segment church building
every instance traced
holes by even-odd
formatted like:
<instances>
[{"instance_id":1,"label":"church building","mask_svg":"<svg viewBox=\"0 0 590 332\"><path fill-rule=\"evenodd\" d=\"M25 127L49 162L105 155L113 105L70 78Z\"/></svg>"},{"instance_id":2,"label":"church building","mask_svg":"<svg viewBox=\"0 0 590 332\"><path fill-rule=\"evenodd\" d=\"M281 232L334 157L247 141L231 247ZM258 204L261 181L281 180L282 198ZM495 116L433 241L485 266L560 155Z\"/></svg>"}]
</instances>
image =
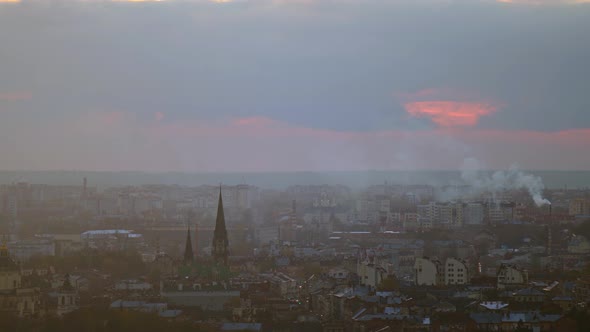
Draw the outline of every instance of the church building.
<instances>
[{"instance_id":1,"label":"church building","mask_svg":"<svg viewBox=\"0 0 590 332\"><path fill-rule=\"evenodd\" d=\"M226 226L225 221L221 188L220 188L216 221L212 245L212 254L215 264L227 266L228 264L228 256L229 244Z\"/></svg>"},{"instance_id":2,"label":"church building","mask_svg":"<svg viewBox=\"0 0 590 332\"><path fill-rule=\"evenodd\" d=\"M20 317L29 317L38 314L40 310L40 290L37 288L23 288L21 284L21 274L20 267L16 263L9 255L8 248L4 245L0 247L0 311L8 312Z\"/></svg>"},{"instance_id":3,"label":"church building","mask_svg":"<svg viewBox=\"0 0 590 332\"><path fill-rule=\"evenodd\" d=\"M211 249L211 256L212 260L208 262L201 261L197 262L195 258L191 236L190 225L187 230L184 254L183 256L182 265L179 269L179 273L184 276L200 277L207 279L225 279L229 277L229 244L224 212L222 193L220 188L219 194L216 220Z\"/></svg>"}]
</instances>

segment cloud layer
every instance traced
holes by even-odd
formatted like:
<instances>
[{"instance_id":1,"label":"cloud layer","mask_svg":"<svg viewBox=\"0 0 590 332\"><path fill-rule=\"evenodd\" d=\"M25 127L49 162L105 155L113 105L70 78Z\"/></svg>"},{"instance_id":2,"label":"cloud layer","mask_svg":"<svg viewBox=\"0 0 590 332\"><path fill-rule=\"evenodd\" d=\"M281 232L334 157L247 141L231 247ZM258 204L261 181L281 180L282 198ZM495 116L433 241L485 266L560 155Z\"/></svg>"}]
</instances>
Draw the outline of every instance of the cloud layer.
<instances>
[{"instance_id":1,"label":"cloud layer","mask_svg":"<svg viewBox=\"0 0 590 332\"><path fill-rule=\"evenodd\" d=\"M406 111L412 116L419 117L426 117L430 119L439 126L443 127L466 126L475 126L478 122L480 117L488 115L496 111L493 106L478 103L474 103L450 101L425 101L421 102L414 102L405 104Z\"/></svg>"},{"instance_id":2,"label":"cloud layer","mask_svg":"<svg viewBox=\"0 0 590 332\"><path fill-rule=\"evenodd\" d=\"M184 0L129 4L106 1L24 1L0 4L0 152L4 157L0 169L52 169L225 171L338 170L369 169L458 169L466 157L478 158L491 168L505 168L514 163L533 169L590 169L590 149L584 142L590 141L590 100L588 96L590 45L590 6L565 2L538 5L484 1L359 1L237 0L230 3Z\"/></svg>"},{"instance_id":3,"label":"cloud layer","mask_svg":"<svg viewBox=\"0 0 590 332\"><path fill-rule=\"evenodd\" d=\"M587 155L579 152L587 149L586 144L590 139L590 129L553 132L541 132L498 130L450 130L444 129L361 131L344 131L303 127L263 117L230 118L214 120L197 120L172 122L156 119L142 119L124 112L97 112L80 115L69 120L39 124L29 129L37 133L32 137L27 133L20 133L17 125L2 134L19 140L19 144L2 145L1 154L11 157L2 161L5 169L34 169L133 170L160 171L306 171L387 169L402 170L413 169L424 170L459 169L466 158L476 158L489 168L506 169L516 162L528 169L590 169L590 164ZM559 158L554 158L553 151L559 151Z\"/></svg>"}]
</instances>

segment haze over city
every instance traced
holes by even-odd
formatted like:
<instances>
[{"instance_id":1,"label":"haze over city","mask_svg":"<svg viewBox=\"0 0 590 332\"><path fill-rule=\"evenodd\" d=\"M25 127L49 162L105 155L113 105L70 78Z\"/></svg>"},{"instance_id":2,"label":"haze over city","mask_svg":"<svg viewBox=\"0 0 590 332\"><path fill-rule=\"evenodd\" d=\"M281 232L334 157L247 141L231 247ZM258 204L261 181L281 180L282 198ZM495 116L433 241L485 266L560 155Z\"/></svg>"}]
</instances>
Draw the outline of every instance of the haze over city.
<instances>
[{"instance_id":1,"label":"haze over city","mask_svg":"<svg viewBox=\"0 0 590 332\"><path fill-rule=\"evenodd\" d=\"M589 332L590 323L590 0L0 0L0 331L37 332L466 332L489 331L530 332Z\"/></svg>"}]
</instances>

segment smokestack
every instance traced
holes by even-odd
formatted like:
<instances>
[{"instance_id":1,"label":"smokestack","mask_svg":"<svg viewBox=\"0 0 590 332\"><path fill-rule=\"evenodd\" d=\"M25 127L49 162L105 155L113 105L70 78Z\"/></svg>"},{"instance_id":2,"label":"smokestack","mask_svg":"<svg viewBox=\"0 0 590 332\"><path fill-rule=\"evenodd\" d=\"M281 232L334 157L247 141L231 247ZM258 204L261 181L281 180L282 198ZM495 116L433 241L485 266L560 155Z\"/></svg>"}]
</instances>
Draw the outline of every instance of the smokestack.
<instances>
[{"instance_id":1,"label":"smokestack","mask_svg":"<svg viewBox=\"0 0 590 332\"><path fill-rule=\"evenodd\" d=\"M552 234L551 230L550 225L546 225L547 240L546 247L546 253L547 255L551 255L552 253Z\"/></svg>"},{"instance_id":2,"label":"smokestack","mask_svg":"<svg viewBox=\"0 0 590 332\"><path fill-rule=\"evenodd\" d=\"M85 198L86 198L87 194L87 179L85 176L83 179L83 188L82 197Z\"/></svg>"},{"instance_id":3,"label":"smokestack","mask_svg":"<svg viewBox=\"0 0 590 332\"><path fill-rule=\"evenodd\" d=\"M199 256L199 223L195 223L195 258Z\"/></svg>"},{"instance_id":4,"label":"smokestack","mask_svg":"<svg viewBox=\"0 0 590 332\"><path fill-rule=\"evenodd\" d=\"M296 215L296 200L293 200L292 203L292 211L293 215Z\"/></svg>"}]
</instances>

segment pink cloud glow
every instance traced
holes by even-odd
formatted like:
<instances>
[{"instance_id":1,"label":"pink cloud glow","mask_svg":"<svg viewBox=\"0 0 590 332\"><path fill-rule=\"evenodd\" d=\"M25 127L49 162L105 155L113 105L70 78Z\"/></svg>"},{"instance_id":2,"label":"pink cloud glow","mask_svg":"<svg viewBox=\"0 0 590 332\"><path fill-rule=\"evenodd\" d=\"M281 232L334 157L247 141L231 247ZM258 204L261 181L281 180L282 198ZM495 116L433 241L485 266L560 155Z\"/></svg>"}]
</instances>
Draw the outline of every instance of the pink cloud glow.
<instances>
[{"instance_id":1,"label":"pink cloud glow","mask_svg":"<svg viewBox=\"0 0 590 332\"><path fill-rule=\"evenodd\" d=\"M273 125L277 125L280 123L269 118L260 116L254 116L256 117L251 117L233 118L230 123L235 126L242 127L264 127Z\"/></svg>"},{"instance_id":2,"label":"pink cloud glow","mask_svg":"<svg viewBox=\"0 0 590 332\"><path fill-rule=\"evenodd\" d=\"M0 101L19 101L28 100L32 99L32 92L20 91L18 92L10 92L0 93Z\"/></svg>"},{"instance_id":3,"label":"pink cloud glow","mask_svg":"<svg viewBox=\"0 0 590 332\"><path fill-rule=\"evenodd\" d=\"M22 160L16 158L3 167L17 169L33 165L42 169L126 170L207 172L258 171L313 171L381 169L406 170L459 169L465 158L476 158L489 168L506 168L515 163L530 169L590 169L590 148L586 144L590 139L590 128L552 132L509 130L481 130L469 127L450 131L446 126L428 130L388 130L369 132L332 130L299 126L265 117L230 118L223 121L144 121L123 112L96 112L71 122L57 122L53 125L43 124L43 130L35 130L48 135L32 141L21 131L9 129L7 133L19 141L18 151L13 151L14 144L0 142L0 152L22 156ZM60 146L51 156L44 153L48 146Z\"/></svg>"},{"instance_id":4,"label":"pink cloud glow","mask_svg":"<svg viewBox=\"0 0 590 332\"><path fill-rule=\"evenodd\" d=\"M116 111L112 111L110 112L106 112L99 114L99 119L102 123L102 124L111 126L114 125L120 124L124 120L125 114L122 112Z\"/></svg>"},{"instance_id":5,"label":"pink cloud glow","mask_svg":"<svg viewBox=\"0 0 590 332\"><path fill-rule=\"evenodd\" d=\"M450 101L422 101L406 103L405 108L408 114L415 117L424 118L430 118L436 125L443 127L468 126L475 126L481 117L494 113L497 109L493 106L481 103L464 102Z\"/></svg>"},{"instance_id":6,"label":"pink cloud glow","mask_svg":"<svg viewBox=\"0 0 590 332\"><path fill-rule=\"evenodd\" d=\"M150 128L145 134L149 137L179 148L188 142L195 142L190 146L193 152L201 152L209 157L200 158L199 166L210 170L239 171L347 170L382 169L458 169L465 157L476 157L492 167L506 168L516 162L525 167L559 169L575 167L590 168L590 161L586 156L590 149L583 144L590 140L590 129L553 132L487 130L448 130L443 125L440 129L415 131L407 130L388 130L372 132L342 131L295 126L284 122L262 117L234 118L225 122L191 122L160 124ZM240 160L238 167L234 158ZM557 150L561 157L556 157ZM544 150L548 153L537 153Z\"/></svg>"}]
</instances>

